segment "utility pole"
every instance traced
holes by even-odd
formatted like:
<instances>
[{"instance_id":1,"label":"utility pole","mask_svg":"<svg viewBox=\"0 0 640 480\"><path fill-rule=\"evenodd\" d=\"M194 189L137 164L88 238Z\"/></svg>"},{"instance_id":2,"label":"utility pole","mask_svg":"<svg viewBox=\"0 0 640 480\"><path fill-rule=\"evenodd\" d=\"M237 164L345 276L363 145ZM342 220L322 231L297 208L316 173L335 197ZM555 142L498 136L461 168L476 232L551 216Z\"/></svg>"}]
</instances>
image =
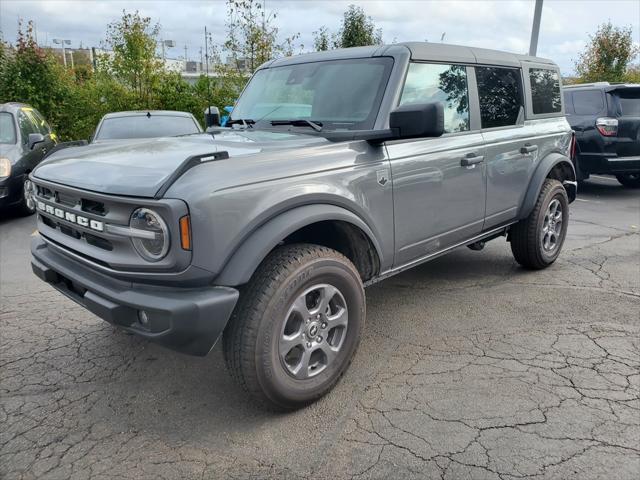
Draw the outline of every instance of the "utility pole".
<instances>
[{"instance_id":1,"label":"utility pole","mask_svg":"<svg viewBox=\"0 0 640 480\"><path fill-rule=\"evenodd\" d=\"M532 27L530 44L529 53L530 56L536 56L537 50L541 17L543 2L543 0L536 0L534 12L533 24Z\"/></svg>"}]
</instances>

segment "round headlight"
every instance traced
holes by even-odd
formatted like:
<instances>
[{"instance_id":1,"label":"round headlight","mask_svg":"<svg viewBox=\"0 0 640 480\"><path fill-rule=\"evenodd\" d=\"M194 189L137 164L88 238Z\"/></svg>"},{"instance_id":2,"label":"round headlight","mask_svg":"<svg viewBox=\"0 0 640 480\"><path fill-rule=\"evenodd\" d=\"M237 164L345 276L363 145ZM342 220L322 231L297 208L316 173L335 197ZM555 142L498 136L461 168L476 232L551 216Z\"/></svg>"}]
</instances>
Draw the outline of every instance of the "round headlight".
<instances>
[{"instance_id":1,"label":"round headlight","mask_svg":"<svg viewBox=\"0 0 640 480\"><path fill-rule=\"evenodd\" d=\"M145 259L153 262L158 261L165 257L169 249L169 231L166 224L158 213L146 208L139 208L131 215L130 228L140 231L132 237L133 245L137 252Z\"/></svg>"}]
</instances>

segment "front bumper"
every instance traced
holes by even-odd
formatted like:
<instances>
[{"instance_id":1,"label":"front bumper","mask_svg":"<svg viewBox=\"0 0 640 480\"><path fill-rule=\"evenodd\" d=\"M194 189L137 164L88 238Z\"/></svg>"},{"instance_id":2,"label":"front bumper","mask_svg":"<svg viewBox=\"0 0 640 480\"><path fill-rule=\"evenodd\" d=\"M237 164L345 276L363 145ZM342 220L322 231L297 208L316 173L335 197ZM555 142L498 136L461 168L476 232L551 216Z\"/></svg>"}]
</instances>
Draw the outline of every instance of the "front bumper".
<instances>
[{"instance_id":1,"label":"front bumper","mask_svg":"<svg viewBox=\"0 0 640 480\"><path fill-rule=\"evenodd\" d=\"M17 176L10 176L0 180L0 208L10 207L20 202L22 198L22 191L24 179L23 175Z\"/></svg>"},{"instance_id":2,"label":"front bumper","mask_svg":"<svg viewBox=\"0 0 640 480\"><path fill-rule=\"evenodd\" d=\"M202 356L207 354L215 344L222 333L231 315L239 296L238 290L221 286L208 286L200 288L156 287L117 280L91 269L77 261L62 254L37 235L32 241L32 269L35 274L65 295L101 318L128 331L169 348L186 354ZM146 311L148 321L144 326L140 320L140 311Z\"/></svg>"}]
</instances>

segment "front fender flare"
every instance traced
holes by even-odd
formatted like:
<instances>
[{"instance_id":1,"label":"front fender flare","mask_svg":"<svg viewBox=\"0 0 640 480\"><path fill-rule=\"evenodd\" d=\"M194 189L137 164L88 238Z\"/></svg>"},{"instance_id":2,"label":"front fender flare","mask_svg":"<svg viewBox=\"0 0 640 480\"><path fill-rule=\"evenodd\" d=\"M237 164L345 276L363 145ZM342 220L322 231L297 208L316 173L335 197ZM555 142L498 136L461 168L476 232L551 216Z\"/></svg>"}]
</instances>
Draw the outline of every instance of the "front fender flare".
<instances>
[{"instance_id":1,"label":"front fender flare","mask_svg":"<svg viewBox=\"0 0 640 480\"><path fill-rule=\"evenodd\" d=\"M561 165L564 169L569 169L571 177L563 181L563 185L566 189L571 202L575 197L577 188L575 168L573 164L569 158L559 153L550 153L539 163L531 179L519 211L518 219L524 219L530 214L534 207L543 184L546 178L548 178L549 174L556 166Z\"/></svg>"},{"instance_id":2,"label":"front fender flare","mask_svg":"<svg viewBox=\"0 0 640 480\"><path fill-rule=\"evenodd\" d=\"M379 258L382 258L380 246L369 226L358 216L345 208L329 204L314 204L297 207L279 214L269 220L256 229L234 252L214 281L219 285L234 286L241 285L249 281L254 272L270 251L289 235L306 226L323 221L342 221L353 224L365 233L375 248Z\"/></svg>"}]
</instances>

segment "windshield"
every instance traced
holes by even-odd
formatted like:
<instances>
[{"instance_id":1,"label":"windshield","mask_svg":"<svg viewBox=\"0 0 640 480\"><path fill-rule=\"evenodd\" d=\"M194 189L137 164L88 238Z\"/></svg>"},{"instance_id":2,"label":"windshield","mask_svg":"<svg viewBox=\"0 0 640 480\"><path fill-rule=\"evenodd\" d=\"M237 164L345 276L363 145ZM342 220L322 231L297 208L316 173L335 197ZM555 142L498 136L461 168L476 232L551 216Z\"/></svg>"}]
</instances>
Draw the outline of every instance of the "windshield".
<instances>
[{"instance_id":1,"label":"windshield","mask_svg":"<svg viewBox=\"0 0 640 480\"><path fill-rule=\"evenodd\" d=\"M12 114L7 112L0 112L0 144L16 144L16 134L14 122Z\"/></svg>"},{"instance_id":2,"label":"windshield","mask_svg":"<svg viewBox=\"0 0 640 480\"><path fill-rule=\"evenodd\" d=\"M114 117L105 119L96 135L95 140L129 139L184 135L189 134L200 133L200 129L191 117L164 115L151 115L149 116L145 115Z\"/></svg>"},{"instance_id":3,"label":"windshield","mask_svg":"<svg viewBox=\"0 0 640 480\"><path fill-rule=\"evenodd\" d=\"M614 95L618 97L621 112L621 116L640 117L640 89L634 88L632 89L626 89L614 92Z\"/></svg>"},{"instance_id":4,"label":"windshield","mask_svg":"<svg viewBox=\"0 0 640 480\"><path fill-rule=\"evenodd\" d=\"M323 129L345 129L356 130L373 128L374 123L393 63L392 58L383 57L379 58L351 59L290 65L259 70L252 78L239 100L231 115L231 120L249 120L269 122L276 120L309 120L322 124Z\"/></svg>"}]
</instances>

